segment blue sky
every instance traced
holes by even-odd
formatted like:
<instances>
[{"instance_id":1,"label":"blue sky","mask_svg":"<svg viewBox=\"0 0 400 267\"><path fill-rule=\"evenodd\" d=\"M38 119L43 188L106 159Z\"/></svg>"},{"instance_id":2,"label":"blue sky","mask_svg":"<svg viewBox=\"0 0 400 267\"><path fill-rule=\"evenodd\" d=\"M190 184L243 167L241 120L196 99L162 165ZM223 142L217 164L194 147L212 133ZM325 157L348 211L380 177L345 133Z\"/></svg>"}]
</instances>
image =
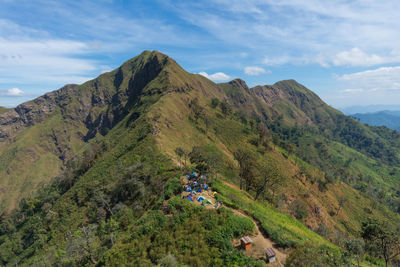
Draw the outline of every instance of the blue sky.
<instances>
[{"instance_id":1,"label":"blue sky","mask_svg":"<svg viewBox=\"0 0 400 267\"><path fill-rule=\"evenodd\" d=\"M11 107L58 88L67 83L81 83L102 73L116 68L125 61L145 50L158 50L171 56L188 71L205 75L217 82L222 82L238 77L244 79L249 86L271 84L283 79L295 79L317 93L329 104L338 108L355 105L386 104L399 104L400 94L400 21L398 17L400 9L400 1L384 1L362 0L356 1L334 0L329 1L301 0L237 0L193 1L183 0L143 1L99 0L95 1L9 0L0 0L0 105Z\"/></svg>"}]
</instances>

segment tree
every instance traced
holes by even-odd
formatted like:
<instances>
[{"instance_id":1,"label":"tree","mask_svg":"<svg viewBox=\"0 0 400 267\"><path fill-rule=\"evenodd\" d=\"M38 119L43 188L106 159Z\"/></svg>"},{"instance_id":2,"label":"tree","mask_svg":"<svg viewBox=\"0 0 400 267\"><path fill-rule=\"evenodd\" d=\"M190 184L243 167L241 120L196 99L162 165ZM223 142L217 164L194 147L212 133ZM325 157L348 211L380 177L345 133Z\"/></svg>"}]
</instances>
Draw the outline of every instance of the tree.
<instances>
[{"instance_id":1,"label":"tree","mask_svg":"<svg viewBox=\"0 0 400 267\"><path fill-rule=\"evenodd\" d=\"M235 152L234 151L234 156L235 160L237 160L239 164L240 170L239 177L240 175L240 189L242 189L243 179L246 183L246 190L248 191L250 187L253 176L255 161L254 156L248 151L241 149L240 149Z\"/></svg>"},{"instance_id":2,"label":"tree","mask_svg":"<svg viewBox=\"0 0 400 267\"><path fill-rule=\"evenodd\" d=\"M197 122L199 118L203 117L205 115L204 110L204 109L199 103L198 98L195 98L190 101L189 106L193 114L195 121Z\"/></svg>"},{"instance_id":3,"label":"tree","mask_svg":"<svg viewBox=\"0 0 400 267\"><path fill-rule=\"evenodd\" d=\"M347 201L348 199L344 196L340 196L338 199L338 200L339 205L336 213L336 217L338 215L341 209Z\"/></svg>"},{"instance_id":4,"label":"tree","mask_svg":"<svg viewBox=\"0 0 400 267\"><path fill-rule=\"evenodd\" d=\"M275 186L281 183L283 177L281 175L278 170L277 166L271 162L265 163L267 162L261 162L263 163L257 165L255 179L253 185L254 188L256 193L255 198L255 200L257 200L259 196L265 192L266 190L270 190L274 193Z\"/></svg>"},{"instance_id":5,"label":"tree","mask_svg":"<svg viewBox=\"0 0 400 267\"><path fill-rule=\"evenodd\" d=\"M95 255L95 250L99 245L99 241L96 235L96 231L97 225L89 225L87 226L83 226L74 232L69 234L69 239L67 244L66 259L74 263L80 263L80 264L84 263L88 260L96 266L97 262Z\"/></svg>"},{"instance_id":6,"label":"tree","mask_svg":"<svg viewBox=\"0 0 400 267\"><path fill-rule=\"evenodd\" d=\"M213 98L211 101L211 106L212 108L216 108L219 104L220 102L218 98Z\"/></svg>"},{"instance_id":7,"label":"tree","mask_svg":"<svg viewBox=\"0 0 400 267\"><path fill-rule=\"evenodd\" d=\"M385 222L381 222L374 219L369 219L362 224L361 236L364 240L373 254L375 250L385 261L386 267L388 266L390 260L394 258L400 254L400 244L399 233L392 226Z\"/></svg>"},{"instance_id":8,"label":"tree","mask_svg":"<svg viewBox=\"0 0 400 267\"><path fill-rule=\"evenodd\" d=\"M181 147L177 147L174 151L177 156L179 157L180 165L182 165L182 157L184 156L185 152L183 148Z\"/></svg>"},{"instance_id":9,"label":"tree","mask_svg":"<svg viewBox=\"0 0 400 267\"><path fill-rule=\"evenodd\" d=\"M365 245L363 241L359 239L348 239L344 241L344 247L346 250L351 256L356 258L358 267L360 266L360 258L362 258L364 254L364 245Z\"/></svg>"},{"instance_id":10,"label":"tree","mask_svg":"<svg viewBox=\"0 0 400 267\"><path fill-rule=\"evenodd\" d=\"M217 180L218 177L218 172L220 172L222 165L223 162L222 161L221 157L217 154L213 153L215 154L211 154L207 159L207 162L210 168L210 170L213 175Z\"/></svg>"},{"instance_id":11,"label":"tree","mask_svg":"<svg viewBox=\"0 0 400 267\"><path fill-rule=\"evenodd\" d=\"M205 134L207 135L209 129L212 123L211 119L207 116L205 115L204 117L203 115L203 119L205 127Z\"/></svg>"},{"instance_id":12,"label":"tree","mask_svg":"<svg viewBox=\"0 0 400 267\"><path fill-rule=\"evenodd\" d=\"M307 217L308 216L308 212L306 204L302 201L297 199L298 200L295 200L291 203L289 208L292 215L295 216L296 219L301 220Z\"/></svg>"},{"instance_id":13,"label":"tree","mask_svg":"<svg viewBox=\"0 0 400 267\"><path fill-rule=\"evenodd\" d=\"M208 172L210 167L208 164L207 158L208 158L206 151L201 147L195 146L189 154L189 156L191 163L196 165L196 169L200 172L202 173L206 173Z\"/></svg>"},{"instance_id":14,"label":"tree","mask_svg":"<svg viewBox=\"0 0 400 267\"><path fill-rule=\"evenodd\" d=\"M231 114L232 112L232 108L225 100L224 102L220 102L220 104L221 110L223 114L225 117Z\"/></svg>"}]
</instances>

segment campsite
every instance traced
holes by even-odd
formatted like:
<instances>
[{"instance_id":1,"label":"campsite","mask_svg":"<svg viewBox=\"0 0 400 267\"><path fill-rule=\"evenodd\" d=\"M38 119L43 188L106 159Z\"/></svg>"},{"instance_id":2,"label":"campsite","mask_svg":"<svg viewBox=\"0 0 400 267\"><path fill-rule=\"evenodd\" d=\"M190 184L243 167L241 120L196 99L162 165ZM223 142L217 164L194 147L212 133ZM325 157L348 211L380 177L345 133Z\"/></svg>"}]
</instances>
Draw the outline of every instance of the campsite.
<instances>
[{"instance_id":1,"label":"campsite","mask_svg":"<svg viewBox=\"0 0 400 267\"><path fill-rule=\"evenodd\" d=\"M268 266L284 266L287 255L284 251L281 251L276 248L276 244L260 231L259 224L255 219L247 215L241 211L230 207L224 204L223 201L219 200L217 191L213 191L211 186L208 185L207 175L202 175L196 172L193 172L181 177L181 181L183 189L181 195L183 199L186 199L195 205L202 206L207 209L215 209L217 213L219 208L224 208L231 209L235 215L250 218L253 222L255 226L254 232L249 236L245 236L239 239L230 240L233 246L247 256L259 260L264 260ZM225 182L225 184L233 186L231 183Z\"/></svg>"}]
</instances>

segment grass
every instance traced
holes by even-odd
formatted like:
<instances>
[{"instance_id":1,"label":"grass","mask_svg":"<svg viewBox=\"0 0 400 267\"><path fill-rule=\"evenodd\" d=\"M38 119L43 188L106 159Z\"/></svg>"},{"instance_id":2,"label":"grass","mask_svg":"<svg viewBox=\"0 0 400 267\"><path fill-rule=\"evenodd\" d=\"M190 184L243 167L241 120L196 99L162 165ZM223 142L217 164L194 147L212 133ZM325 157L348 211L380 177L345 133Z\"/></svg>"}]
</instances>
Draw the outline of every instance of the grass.
<instances>
[{"instance_id":1,"label":"grass","mask_svg":"<svg viewBox=\"0 0 400 267\"><path fill-rule=\"evenodd\" d=\"M230 207L244 211L258 221L261 227L268 235L271 239L280 245L286 247L291 247L297 245L303 245L310 242L316 245L327 245L334 248L335 246L322 237L307 228L300 222L289 216L278 211L267 202L254 201L245 194L225 184L220 181L216 181L212 188L218 192L218 199Z\"/></svg>"}]
</instances>

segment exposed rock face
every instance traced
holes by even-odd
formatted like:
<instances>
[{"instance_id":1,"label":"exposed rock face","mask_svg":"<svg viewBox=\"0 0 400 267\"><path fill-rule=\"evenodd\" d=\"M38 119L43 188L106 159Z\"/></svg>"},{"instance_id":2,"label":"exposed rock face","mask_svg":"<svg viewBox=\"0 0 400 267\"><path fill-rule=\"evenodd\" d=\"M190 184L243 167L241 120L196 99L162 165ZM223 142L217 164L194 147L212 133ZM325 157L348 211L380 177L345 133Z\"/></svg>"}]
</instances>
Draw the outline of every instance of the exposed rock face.
<instances>
[{"instance_id":1,"label":"exposed rock face","mask_svg":"<svg viewBox=\"0 0 400 267\"><path fill-rule=\"evenodd\" d=\"M22 104L0 115L0 142L3 142L12 137L17 133L37 123L41 122L48 117L53 111L61 106L63 101L78 85L70 84L58 90L46 94L31 101Z\"/></svg>"},{"instance_id":2,"label":"exposed rock face","mask_svg":"<svg viewBox=\"0 0 400 267\"><path fill-rule=\"evenodd\" d=\"M168 62L169 57L153 51L146 60L140 57L127 62L116 71L109 73L107 79L111 79L115 82L110 86L103 81L102 76L86 83L87 90L75 84L70 84L65 86L58 90L46 94L31 101L22 104L0 115L0 142L4 142L17 134L27 128L43 121L48 118L56 111L62 112L64 118L82 122L86 125L88 132L84 139L86 141L95 136L97 132L104 133L105 129L111 129L116 123L127 111L125 107L131 103L135 102L145 86L157 76ZM146 92L144 94L160 93L158 92Z\"/></svg>"},{"instance_id":3,"label":"exposed rock face","mask_svg":"<svg viewBox=\"0 0 400 267\"><path fill-rule=\"evenodd\" d=\"M238 79L234 79L228 83L234 87L241 89L243 89L247 91L249 91L249 88L244 80L237 78Z\"/></svg>"}]
</instances>

